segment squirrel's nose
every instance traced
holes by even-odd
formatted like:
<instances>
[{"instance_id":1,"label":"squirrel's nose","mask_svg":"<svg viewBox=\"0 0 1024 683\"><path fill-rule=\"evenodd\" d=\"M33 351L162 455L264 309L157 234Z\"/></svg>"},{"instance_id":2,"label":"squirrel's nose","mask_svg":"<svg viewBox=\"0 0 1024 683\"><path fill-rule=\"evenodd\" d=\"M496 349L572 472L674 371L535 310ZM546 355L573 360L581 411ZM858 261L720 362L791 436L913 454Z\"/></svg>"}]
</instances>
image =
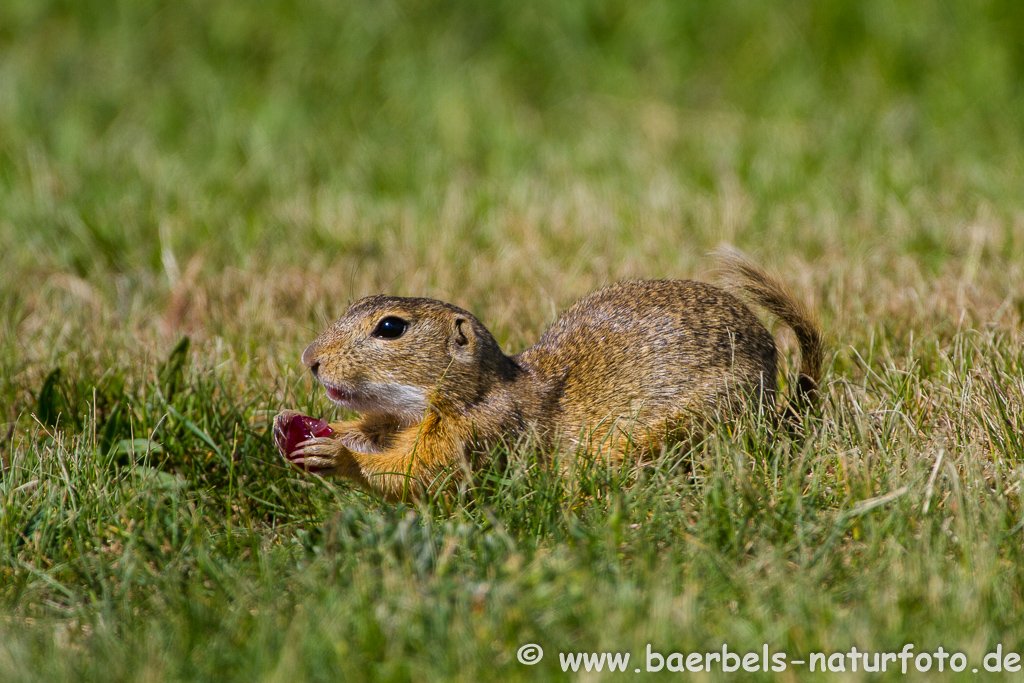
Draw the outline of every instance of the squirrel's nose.
<instances>
[{"instance_id":1,"label":"squirrel's nose","mask_svg":"<svg viewBox=\"0 0 1024 683\"><path fill-rule=\"evenodd\" d=\"M315 343L313 343L306 348L302 354L301 359L303 364L311 368L314 375L316 375L319 365L318 350Z\"/></svg>"},{"instance_id":2,"label":"squirrel's nose","mask_svg":"<svg viewBox=\"0 0 1024 683\"><path fill-rule=\"evenodd\" d=\"M310 366L310 370L312 374L316 377L318 376L318 371L320 366L320 362L315 362Z\"/></svg>"}]
</instances>

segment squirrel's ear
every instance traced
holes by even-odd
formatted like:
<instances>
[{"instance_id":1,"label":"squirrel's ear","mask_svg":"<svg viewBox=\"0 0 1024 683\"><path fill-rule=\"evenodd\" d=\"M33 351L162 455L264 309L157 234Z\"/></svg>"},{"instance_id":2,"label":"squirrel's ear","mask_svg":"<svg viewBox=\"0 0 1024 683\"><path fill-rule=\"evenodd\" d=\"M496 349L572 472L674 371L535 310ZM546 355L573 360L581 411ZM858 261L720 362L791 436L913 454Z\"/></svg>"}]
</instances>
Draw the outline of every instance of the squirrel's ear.
<instances>
[{"instance_id":1,"label":"squirrel's ear","mask_svg":"<svg viewBox=\"0 0 1024 683\"><path fill-rule=\"evenodd\" d=\"M476 345L476 334L468 320L461 317L456 317L454 321L454 327L452 336L450 342L453 351L458 354L472 353Z\"/></svg>"}]
</instances>

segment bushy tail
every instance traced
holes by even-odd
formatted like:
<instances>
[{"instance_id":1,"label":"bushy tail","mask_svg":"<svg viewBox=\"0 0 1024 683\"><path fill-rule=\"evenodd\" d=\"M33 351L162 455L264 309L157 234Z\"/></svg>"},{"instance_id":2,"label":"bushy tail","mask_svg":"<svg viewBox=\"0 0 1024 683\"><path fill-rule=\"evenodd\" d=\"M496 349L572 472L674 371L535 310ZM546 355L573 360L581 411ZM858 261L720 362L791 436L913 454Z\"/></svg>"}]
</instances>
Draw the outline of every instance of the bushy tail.
<instances>
[{"instance_id":1,"label":"bushy tail","mask_svg":"<svg viewBox=\"0 0 1024 683\"><path fill-rule=\"evenodd\" d=\"M818 386L821 379L824 351L821 329L815 317L795 296L781 280L767 272L733 247L721 247L714 252L720 264L719 271L727 285L737 288L754 302L779 319L793 330L799 343L801 358L800 374L794 398L797 403L813 407L817 405L819 396Z\"/></svg>"}]
</instances>

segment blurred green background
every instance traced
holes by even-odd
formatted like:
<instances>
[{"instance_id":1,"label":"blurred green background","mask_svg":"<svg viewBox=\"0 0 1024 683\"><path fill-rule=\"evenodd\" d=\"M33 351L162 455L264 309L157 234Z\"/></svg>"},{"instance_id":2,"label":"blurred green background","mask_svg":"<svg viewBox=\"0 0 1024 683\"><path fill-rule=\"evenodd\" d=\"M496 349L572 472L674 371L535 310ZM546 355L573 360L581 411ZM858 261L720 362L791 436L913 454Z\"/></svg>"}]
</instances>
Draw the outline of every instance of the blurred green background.
<instances>
[{"instance_id":1,"label":"blurred green background","mask_svg":"<svg viewBox=\"0 0 1024 683\"><path fill-rule=\"evenodd\" d=\"M213 265L307 260L310 249L346 248L344 231L316 220L292 221L281 207L297 197L314 204L327 196L347 196L364 208L394 204L435 211L452 182L469 187L481 231L520 181L561 189L576 179L627 197L642 197L656 180L692 193L721 194L733 184L753 200L753 214L734 238L742 243L797 215L825 223L830 215L851 216L885 231L887 197L910 205L919 191L962 223L987 201L1001 217L1019 216L1024 125L1024 5L1014 0L906 0L653 2L550 0L295 1L7 0L0 7L0 246L8 268L68 269L80 275L160 266L162 246L186 256L202 248ZM942 242L944 227L920 215L925 241Z\"/></svg>"}]
</instances>

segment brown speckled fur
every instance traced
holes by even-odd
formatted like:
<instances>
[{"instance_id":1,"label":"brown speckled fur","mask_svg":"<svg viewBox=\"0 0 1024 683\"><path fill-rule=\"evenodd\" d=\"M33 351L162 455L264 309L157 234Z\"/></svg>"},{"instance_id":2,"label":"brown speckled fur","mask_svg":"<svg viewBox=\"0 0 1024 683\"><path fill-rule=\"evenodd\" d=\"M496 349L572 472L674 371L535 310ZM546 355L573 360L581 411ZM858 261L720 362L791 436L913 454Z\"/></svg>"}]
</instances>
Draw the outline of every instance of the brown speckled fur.
<instances>
[{"instance_id":1,"label":"brown speckled fur","mask_svg":"<svg viewBox=\"0 0 1024 683\"><path fill-rule=\"evenodd\" d=\"M660 449L669 434L685 433L696 417L725 419L741 406L775 406L777 351L773 337L744 303L723 289L690 280L622 281L574 303L531 348L511 357L504 355L490 333L472 314L452 305L431 299L376 296L361 299L304 351L303 360L325 386L341 393L337 403L361 413L361 420L331 424L335 434L306 442L301 449L302 463L323 474L347 477L391 499L416 497L443 477L474 466L474 458L500 440L535 435L542 445L581 446L615 461L631 449L641 455ZM822 364L821 336L815 321L784 286L737 252L723 250L719 255L731 283L796 331L802 358L799 399L813 402ZM386 315L409 321L404 335L394 339L379 339L370 334ZM295 411L283 411L274 423L280 431Z\"/></svg>"}]
</instances>

